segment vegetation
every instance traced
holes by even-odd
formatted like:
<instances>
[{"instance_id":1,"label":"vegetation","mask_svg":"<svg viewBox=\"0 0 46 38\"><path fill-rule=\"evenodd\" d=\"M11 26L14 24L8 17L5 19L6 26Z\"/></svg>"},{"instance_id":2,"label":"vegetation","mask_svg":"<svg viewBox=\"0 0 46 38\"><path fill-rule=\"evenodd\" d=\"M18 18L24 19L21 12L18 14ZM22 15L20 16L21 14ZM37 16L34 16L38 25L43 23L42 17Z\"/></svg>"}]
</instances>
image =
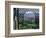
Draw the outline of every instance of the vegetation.
<instances>
[{"instance_id":1,"label":"vegetation","mask_svg":"<svg viewBox=\"0 0 46 38\"><path fill-rule=\"evenodd\" d=\"M38 29L38 27L39 25L34 22L36 21L32 20L32 22L28 21L24 21L24 23L22 20L21 24L19 21L19 29Z\"/></svg>"}]
</instances>

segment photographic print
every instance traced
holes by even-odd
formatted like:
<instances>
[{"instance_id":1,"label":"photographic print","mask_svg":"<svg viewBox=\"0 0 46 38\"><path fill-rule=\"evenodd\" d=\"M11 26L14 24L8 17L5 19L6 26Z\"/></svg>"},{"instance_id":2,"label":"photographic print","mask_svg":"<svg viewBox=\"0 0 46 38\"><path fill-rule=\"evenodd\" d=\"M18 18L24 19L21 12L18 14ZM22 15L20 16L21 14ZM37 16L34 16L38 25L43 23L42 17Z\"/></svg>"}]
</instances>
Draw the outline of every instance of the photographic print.
<instances>
[{"instance_id":1,"label":"photographic print","mask_svg":"<svg viewBox=\"0 0 46 38\"><path fill-rule=\"evenodd\" d=\"M23 29L21 30L26 29L39 29L39 9L26 8L13 8L14 13L13 16L14 14L13 18L14 22L14 27L13 25L15 31L16 30L18 29L19 30Z\"/></svg>"}]
</instances>

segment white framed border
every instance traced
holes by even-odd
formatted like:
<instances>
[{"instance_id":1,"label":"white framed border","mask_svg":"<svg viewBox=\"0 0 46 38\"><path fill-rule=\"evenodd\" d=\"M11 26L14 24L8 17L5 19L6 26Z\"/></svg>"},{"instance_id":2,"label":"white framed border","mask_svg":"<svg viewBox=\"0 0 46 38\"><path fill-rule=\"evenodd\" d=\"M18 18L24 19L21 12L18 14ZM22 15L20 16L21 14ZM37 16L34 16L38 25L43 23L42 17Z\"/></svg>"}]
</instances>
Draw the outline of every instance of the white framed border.
<instances>
[{"instance_id":1,"label":"white framed border","mask_svg":"<svg viewBox=\"0 0 46 38\"><path fill-rule=\"evenodd\" d=\"M42 32L42 6L30 6L24 5L26 6L22 5L11 5L11 12L10 10L11 14L11 20L10 25L11 29L10 27L10 33L31 33ZM13 30L13 8L32 8L39 9L39 29L32 29L20 30Z\"/></svg>"}]
</instances>

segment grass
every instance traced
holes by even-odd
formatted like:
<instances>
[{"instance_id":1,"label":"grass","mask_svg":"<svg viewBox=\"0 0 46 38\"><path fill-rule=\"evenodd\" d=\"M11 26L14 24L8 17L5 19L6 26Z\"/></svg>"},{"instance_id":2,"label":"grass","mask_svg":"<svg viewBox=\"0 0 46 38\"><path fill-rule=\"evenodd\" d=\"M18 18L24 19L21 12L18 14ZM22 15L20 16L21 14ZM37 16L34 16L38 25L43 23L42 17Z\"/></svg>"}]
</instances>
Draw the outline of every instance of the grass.
<instances>
[{"instance_id":1,"label":"grass","mask_svg":"<svg viewBox=\"0 0 46 38\"><path fill-rule=\"evenodd\" d=\"M38 29L38 24L36 24L34 20L32 22L28 21L23 21L20 23L19 24L19 29Z\"/></svg>"}]
</instances>

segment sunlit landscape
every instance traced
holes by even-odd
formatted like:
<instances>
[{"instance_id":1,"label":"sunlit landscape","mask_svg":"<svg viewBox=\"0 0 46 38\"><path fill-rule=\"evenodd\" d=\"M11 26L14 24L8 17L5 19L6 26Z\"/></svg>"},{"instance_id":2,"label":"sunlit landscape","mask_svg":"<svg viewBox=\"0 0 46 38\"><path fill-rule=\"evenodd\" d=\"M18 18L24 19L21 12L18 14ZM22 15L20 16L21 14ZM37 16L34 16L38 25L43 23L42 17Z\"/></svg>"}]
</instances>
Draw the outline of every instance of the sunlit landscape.
<instances>
[{"instance_id":1,"label":"sunlit landscape","mask_svg":"<svg viewBox=\"0 0 46 38\"><path fill-rule=\"evenodd\" d=\"M14 18L13 18L15 23L14 24L14 29L17 29L18 27L19 31L21 29L39 29L39 9L35 9L25 8L14 8ZM14 19L17 19L17 24L19 25L16 25L16 20ZM15 18L16 15L17 18ZM16 26L17 26L17 27L16 28Z\"/></svg>"}]
</instances>

